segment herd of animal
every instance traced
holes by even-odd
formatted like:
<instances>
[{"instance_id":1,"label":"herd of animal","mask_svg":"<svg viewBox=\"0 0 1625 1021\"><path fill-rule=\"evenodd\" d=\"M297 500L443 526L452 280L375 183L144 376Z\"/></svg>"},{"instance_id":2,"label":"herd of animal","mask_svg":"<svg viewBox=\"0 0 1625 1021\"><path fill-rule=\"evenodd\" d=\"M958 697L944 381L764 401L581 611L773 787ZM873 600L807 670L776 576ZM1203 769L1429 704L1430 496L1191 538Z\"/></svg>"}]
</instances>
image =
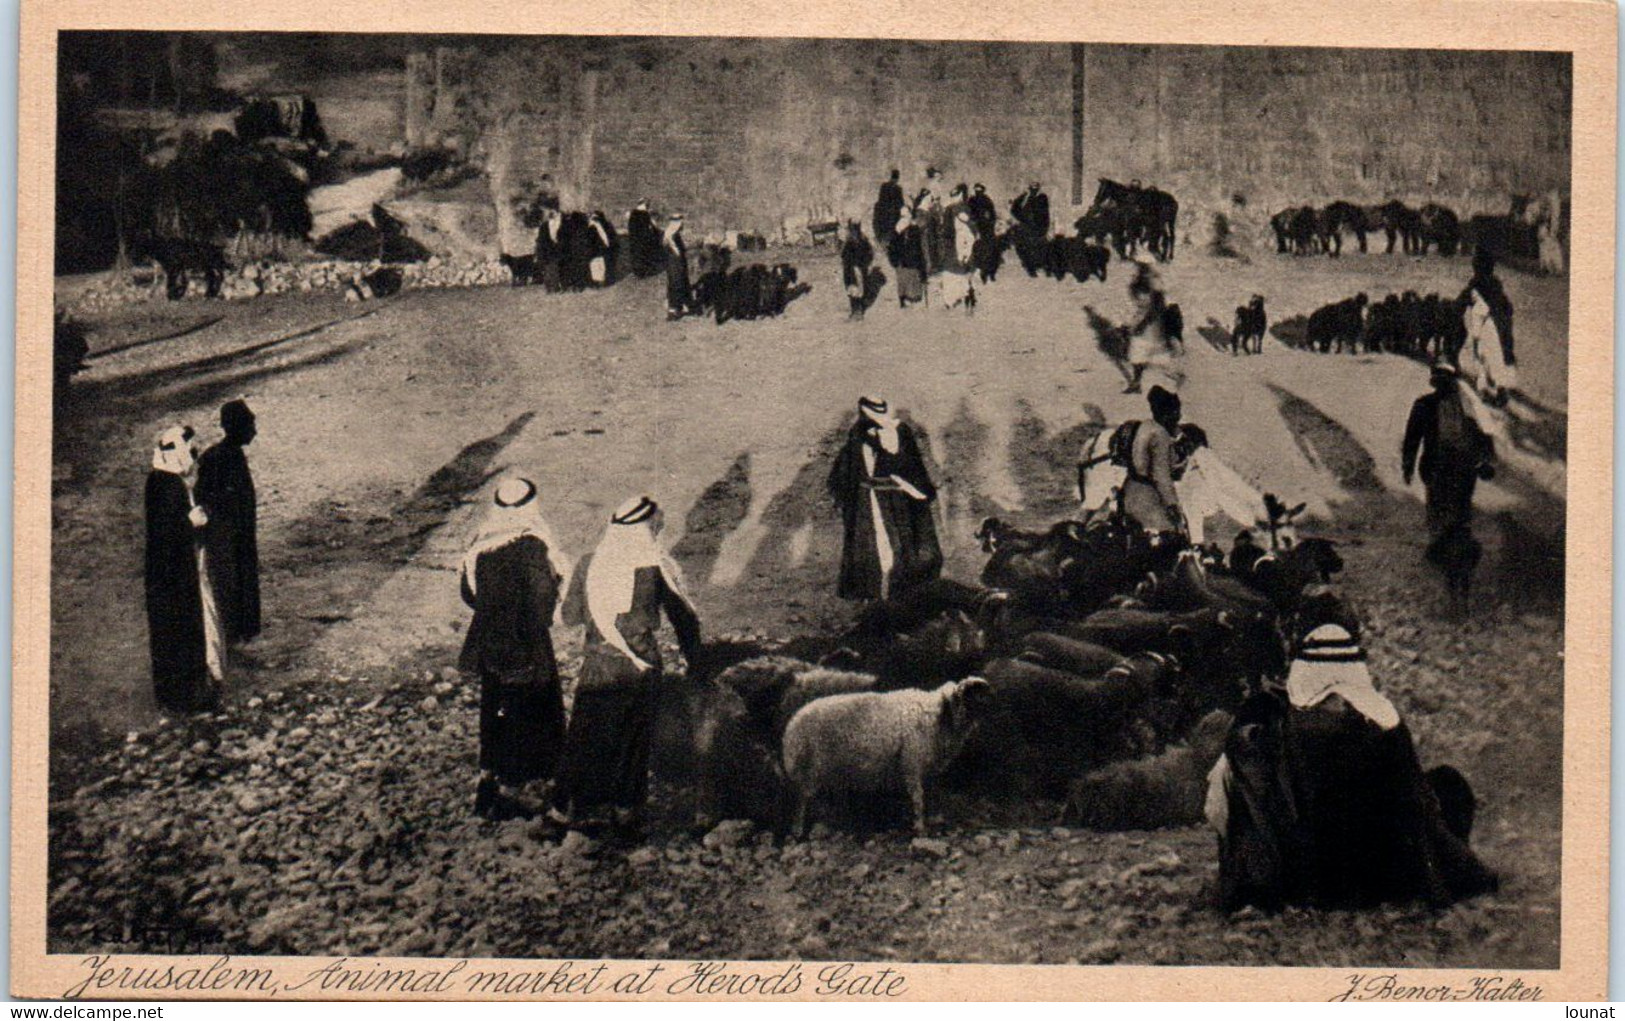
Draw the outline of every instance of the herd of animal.
<instances>
[{"instance_id":1,"label":"herd of animal","mask_svg":"<svg viewBox=\"0 0 1625 1021\"><path fill-rule=\"evenodd\" d=\"M1459 217L1446 207L1433 203L1414 209L1396 199L1379 205L1364 206L1338 200L1320 208L1307 205L1283 210L1271 218L1270 225L1276 239L1278 253L1304 255L1321 253L1334 257L1342 254L1344 232L1353 233L1362 254L1368 252L1368 236L1381 232L1386 238L1385 254L1392 254L1397 244L1405 255L1426 255L1431 249L1444 256L1454 256L1464 243L1463 230Z\"/></svg>"},{"instance_id":2,"label":"herd of animal","mask_svg":"<svg viewBox=\"0 0 1625 1021\"><path fill-rule=\"evenodd\" d=\"M1440 359L1456 362L1467 338L1464 315L1468 306L1463 298L1446 299L1433 292L1424 297L1411 290L1400 295L1390 294L1377 302L1371 302L1365 293L1323 306L1309 315L1301 344L1302 349L1322 353L1391 353L1430 361Z\"/></svg>"},{"instance_id":3,"label":"herd of animal","mask_svg":"<svg viewBox=\"0 0 1625 1021\"><path fill-rule=\"evenodd\" d=\"M769 652L752 643L713 644L666 695L654 760L656 772L693 788L696 824L743 816L791 833L804 833L814 819L839 826L906 817L922 833L931 818L929 798L941 786L969 794L1062 802L1072 823L1104 829L1184 825L1200 810L1203 780L1241 699L1267 680L1285 677L1290 637L1327 621L1358 628L1345 604L1327 584L1344 565L1331 541L1296 538L1293 520L1304 507L1286 507L1271 494L1259 540L1244 530L1231 551L1153 543L1116 516L1087 525L1065 520L1042 532L1021 531L989 518L978 535L989 556L978 585L943 578L871 605L837 639L802 638Z\"/></svg>"},{"instance_id":4,"label":"herd of animal","mask_svg":"<svg viewBox=\"0 0 1625 1021\"><path fill-rule=\"evenodd\" d=\"M731 267L731 252L729 247L707 243L698 248L694 259L697 275L692 288L692 313L699 315L712 315L718 325L730 320L750 320L780 316L793 300L811 289L810 285L798 282L798 272L792 264L780 263L769 266L760 263Z\"/></svg>"}]
</instances>

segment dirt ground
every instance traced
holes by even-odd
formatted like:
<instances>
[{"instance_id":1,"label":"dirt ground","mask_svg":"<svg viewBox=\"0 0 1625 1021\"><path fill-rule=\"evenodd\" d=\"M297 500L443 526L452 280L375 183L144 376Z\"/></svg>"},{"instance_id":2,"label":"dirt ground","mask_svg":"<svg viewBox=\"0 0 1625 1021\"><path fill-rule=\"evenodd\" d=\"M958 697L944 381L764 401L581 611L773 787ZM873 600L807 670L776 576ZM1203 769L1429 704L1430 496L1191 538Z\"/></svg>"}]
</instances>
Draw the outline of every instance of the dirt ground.
<instances>
[{"instance_id":1,"label":"dirt ground","mask_svg":"<svg viewBox=\"0 0 1625 1021\"><path fill-rule=\"evenodd\" d=\"M473 821L475 703L448 674L466 620L453 573L494 474L517 469L539 482L545 512L571 554L589 550L612 507L645 491L667 506L669 534L710 632L782 638L840 626L850 611L832 597L840 537L823 479L860 393L886 394L921 431L942 494L940 523L950 575L974 580L982 560L971 533L986 513L1033 525L1068 515L1085 403L1115 422L1144 413L1084 327L1081 305L1125 317L1127 271L1115 263L1105 285L1029 280L1013 265L981 292L976 314L896 306L890 286L864 322L849 323L830 254L785 252L815 287L778 321L664 323L660 281L630 281L604 292L553 296L536 289L417 291L362 306L321 295L137 305L89 321L93 358L58 413L53 453L52 708L52 950L106 946L96 919L177 911L229 948L310 953L417 952L1087 962L1554 967L1558 959L1567 282L1503 272L1517 312L1522 399L1511 408L1501 474L1479 490L1480 590L1466 620L1448 614L1440 582L1421 561L1421 488L1402 485L1398 451L1409 402L1426 389L1426 367L1394 356L1311 356L1269 340L1261 357L1236 359L1218 346L1238 304L1261 292L1274 324L1357 292L1458 291L1470 273L1465 259L1383 257L1215 259L1185 253L1160 271L1187 324L1185 417L1206 427L1217 454L1254 482L1318 513L1310 532L1339 540L1348 566L1338 582L1363 614L1376 680L1407 717L1425 762L1460 766L1483 800L1474 846L1504 876L1501 893L1449 910L1221 917L1205 905L1217 853L1207 830L1104 835L1055 827L1059 806L947 805L938 844L896 833L836 834L781 848L762 835L662 833L644 850L541 846L523 825ZM141 493L153 435L167 422L189 421L213 441L218 405L241 395L256 409L261 435L249 452L259 490L266 629L234 673L231 711L221 720L161 721L150 696L141 590ZM387 802L387 820L360 851L347 824ZM559 636L568 661L580 636Z\"/></svg>"}]
</instances>

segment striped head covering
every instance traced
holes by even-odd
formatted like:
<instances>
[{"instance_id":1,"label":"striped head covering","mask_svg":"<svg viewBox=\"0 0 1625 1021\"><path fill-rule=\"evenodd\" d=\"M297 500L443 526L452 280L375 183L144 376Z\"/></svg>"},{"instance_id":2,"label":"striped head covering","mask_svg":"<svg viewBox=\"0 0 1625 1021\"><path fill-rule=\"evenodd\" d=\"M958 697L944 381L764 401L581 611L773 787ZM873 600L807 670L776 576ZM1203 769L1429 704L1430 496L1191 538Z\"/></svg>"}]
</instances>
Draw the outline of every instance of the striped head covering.
<instances>
[{"instance_id":1,"label":"striped head covering","mask_svg":"<svg viewBox=\"0 0 1625 1021\"><path fill-rule=\"evenodd\" d=\"M491 507L480 524L466 552L461 565L461 572L471 593L477 593L476 563L480 554L503 547L524 536L534 536L546 546L547 556L562 590L567 586L572 567L570 559L562 550L549 523L541 516L538 488L531 480L516 475L506 477L499 483L493 495Z\"/></svg>"},{"instance_id":2,"label":"striped head covering","mask_svg":"<svg viewBox=\"0 0 1625 1021\"><path fill-rule=\"evenodd\" d=\"M609 525L592 556L585 579L585 596L589 616L601 637L629 660L638 661L618 627L617 618L633 608L637 570L651 567L659 569L672 593L691 606L682 572L676 562L656 541L654 520L661 507L649 496L637 496L626 501L612 514Z\"/></svg>"},{"instance_id":3,"label":"striped head covering","mask_svg":"<svg viewBox=\"0 0 1625 1021\"><path fill-rule=\"evenodd\" d=\"M188 478L195 466L199 454L194 431L189 425L177 424L164 429L155 438L152 465L155 470L167 472Z\"/></svg>"},{"instance_id":4,"label":"striped head covering","mask_svg":"<svg viewBox=\"0 0 1625 1021\"><path fill-rule=\"evenodd\" d=\"M896 454L899 448L898 428L899 420L886 399L875 395L865 395L859 399L859 412L862 419L871 424L877 433L877 438L880 446L889 453Z\"/></svg>"},{"instance_id":5,"label":"striped head covering","mask_svg":"<svg viewBox=\"0 0 1625 1021\"><path fill-rule=\"evenodd\" d=\"M1288 697L1294 707L1305 709L1313 708L1331 694L1339 695L1356 710L1383 730L1390 730L1399 724L1401 718L1392 703L1374 688L1364 651L1345 628L1337 624L1324 624L1310 631L1304 638L1297 656L1292 662L1286 684Z\"/></svg>"}]
</instances>

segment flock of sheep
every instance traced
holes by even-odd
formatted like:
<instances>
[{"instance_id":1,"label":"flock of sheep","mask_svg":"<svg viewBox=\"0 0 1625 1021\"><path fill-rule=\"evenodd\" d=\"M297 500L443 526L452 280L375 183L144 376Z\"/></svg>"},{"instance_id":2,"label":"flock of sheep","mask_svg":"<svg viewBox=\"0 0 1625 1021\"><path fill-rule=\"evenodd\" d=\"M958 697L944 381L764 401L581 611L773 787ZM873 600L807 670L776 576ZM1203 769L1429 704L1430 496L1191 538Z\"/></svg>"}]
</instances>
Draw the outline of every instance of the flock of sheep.
<instances>
[{"instance_id":1,"label":"flock of sheep","mask_svg":"<svg viewBox=\"0 0 1625 1021\"><path fill-rule=\"evenodd\" d=\"M1329 620L1357 627L1343 602L1325 584L1343 565L1331 543L1321 539L1293 540L1290 510L1271 496L1266 549L1244 531L1228 556L1216 548L1155 544L1116 518L1090 524L1064 520L1043 533L1021 532L990 519L980 536L990 556L978 585L943 578L868 606L846 633L830 640L807 636L770 650L754 643L712 644L668 692L655 754L656 772L695 791L695 822L703 827L721 818L750 818L786 833L803 834L814 819L838 826L898 823L905 798L914 830L924 834L932 816L927 795L939 786L967 795L1066 805L1060 816L1077 825L1103 829L1153 828L1198 822L1205 779L1241 699L1287 669L1290 636Z\"/></svg>"}]
</instances>

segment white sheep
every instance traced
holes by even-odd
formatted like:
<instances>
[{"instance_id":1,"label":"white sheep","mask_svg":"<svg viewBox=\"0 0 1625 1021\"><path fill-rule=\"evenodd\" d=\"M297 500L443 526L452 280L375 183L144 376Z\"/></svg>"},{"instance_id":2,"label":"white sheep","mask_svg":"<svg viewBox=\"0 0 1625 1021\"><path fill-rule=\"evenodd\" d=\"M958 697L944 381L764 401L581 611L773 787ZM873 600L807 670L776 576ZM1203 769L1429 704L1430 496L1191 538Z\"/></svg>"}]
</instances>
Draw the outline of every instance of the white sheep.
<instances>
[{"instance_id":1,"label":"white sheep","mask_svg":"<svg viewBox=\"0 0 1625 1021\"><path fill-rule=\"evenodd\" d=\"M808 805L819 796L835 793L885 793L906 790L911 800L915 831L926 833L925 787L927 780L940 774L952 763L977 722L979 708L992 691L984 679L973 677L928 691L908 690L843 694L817 699L794 713L783 735L784 772L797 791L794 833L805 835Z\"/></svg>"}]
</instances>

